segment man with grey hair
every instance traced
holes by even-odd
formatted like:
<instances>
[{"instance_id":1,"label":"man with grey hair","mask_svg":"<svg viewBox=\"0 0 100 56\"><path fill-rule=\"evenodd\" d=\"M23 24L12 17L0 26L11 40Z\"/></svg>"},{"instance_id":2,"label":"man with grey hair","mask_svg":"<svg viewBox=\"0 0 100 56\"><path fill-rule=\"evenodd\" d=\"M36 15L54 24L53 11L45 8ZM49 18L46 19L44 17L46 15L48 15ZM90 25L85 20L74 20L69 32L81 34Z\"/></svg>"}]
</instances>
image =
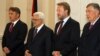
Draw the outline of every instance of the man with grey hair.
<instances>
[{"instance_id":1,"label":"man with grey hair","mask_svg":"<svg viewBox=\"0 0 100 56\"><path fill-rule=\"evenodd\" d=\"M25 56L51 56L52 50L52 46L51 48L52 44L53 31L44 24L44 19L45 17L43 13L41 12L36 12L33 14L33 18L32 19L34 27L29 30L28 38L26 46Z\"/></svg>"},{"instance_id":2,"label":"man with grey hair","mask_svg":"<svg viewBox=\"0 0 100 56\"><path fill-rule=\"evenodd\" d=\"M79 46L79 56L100 56L100 8L99 4L95 3L91 3L87 5L86 10L86 15L89 22L86 24L85 24L81 38Z\"/></svg>"}]
</instances>

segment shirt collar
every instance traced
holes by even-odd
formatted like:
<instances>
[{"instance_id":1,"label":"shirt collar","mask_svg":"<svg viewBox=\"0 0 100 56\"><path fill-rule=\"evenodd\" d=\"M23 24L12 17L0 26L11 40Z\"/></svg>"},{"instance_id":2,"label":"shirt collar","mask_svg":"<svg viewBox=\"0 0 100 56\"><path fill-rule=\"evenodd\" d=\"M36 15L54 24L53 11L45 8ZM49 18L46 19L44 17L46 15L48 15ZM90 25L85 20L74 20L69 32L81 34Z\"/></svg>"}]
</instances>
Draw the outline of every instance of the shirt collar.
<instances>
[{"instance_id":1,"label":"shirt collar","mask_svg":"<svg viewBox=\"0 0 100 56\"><path fill-rule=\"evenodd\" d=\"M67 22L70 17L69 15L68 17L64 18L63 22L63 26L64 26L66 22Z\"/></svg>"},{"instance_id":2,"label":"shirt collar","mask_svg":"<svg viewBox=\"0 0 100 56\"><path fill-rule=\"evenodd\" d=\"M14 25L13 26L17 25L16 24L19 20L18 18L16 21L12 22Z\"/></svg>"},{"instance_id":3,"label":"shirt collar","mask_svg":"<svg viewBox=\"0 0 100 56\"><path fill-rule=\"evenodd\" d=\"M44 25L45 24L41 24L37 29L37 33L41 30Z\"/></svg>"},{"instance_id":4,"label":"shirt collar","mask_svg":"<svg viewBox=\"0 0 100 56\"><path fill-rule=\"evenodd\" d=\"M98 21L99 17L95 20L95 21L90 24L93 25Z\"/></svg>"}]
</instances>

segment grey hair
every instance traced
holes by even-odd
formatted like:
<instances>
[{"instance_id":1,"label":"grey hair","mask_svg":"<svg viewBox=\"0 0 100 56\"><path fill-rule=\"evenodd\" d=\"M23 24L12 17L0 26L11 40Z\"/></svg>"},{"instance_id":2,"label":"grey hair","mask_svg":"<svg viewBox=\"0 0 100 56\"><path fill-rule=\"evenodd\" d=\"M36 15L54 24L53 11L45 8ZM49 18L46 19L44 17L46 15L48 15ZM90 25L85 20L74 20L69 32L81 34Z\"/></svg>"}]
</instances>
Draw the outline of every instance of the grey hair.
<instances>
[{"instance_id":1,"label":"grey hair","mask_svg":"<svg viewBox=\"0 0 100 56\"><path fill-rule=\"evenodd\" d=\"M98 3L89 3L86 7L86 8L91 6L95 8L93 9L97 9L99 12L100 14L100 7Z\"/></svg>"},{"instance_id":2,"label":"grey hair","mask_svg":"<svg viewBox=\"0 0 100 56\"><path fill-rule=\"evenodd\" d=\"M44 13L42 12L36 12L32 15L36 16L34 15L39 16L40 19L44 19L45 17Z\"/></svg>"}]
</instances>

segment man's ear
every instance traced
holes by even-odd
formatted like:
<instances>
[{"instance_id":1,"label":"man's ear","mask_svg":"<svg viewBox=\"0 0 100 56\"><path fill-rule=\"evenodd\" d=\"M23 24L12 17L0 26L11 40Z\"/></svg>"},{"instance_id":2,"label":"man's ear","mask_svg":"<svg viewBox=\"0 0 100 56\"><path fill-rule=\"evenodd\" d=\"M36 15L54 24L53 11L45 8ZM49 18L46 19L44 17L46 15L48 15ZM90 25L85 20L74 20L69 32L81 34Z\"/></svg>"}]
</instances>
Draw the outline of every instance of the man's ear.
<instances>
[{"instance_id":1,"label":"man's ear","mask_svg":"<svg viewBox=\"0 0 100 56\"><path fill-rule=\"evenodd\" d=\"M68 14L68 10L65 10L64 14L67 15Z\"/></svg>"},{"instance_id":2,"label":"man's ear","mask_svg":"<svg viewBox=\"0 0 100 56\"><path fill-rule=\"evenodd\" d=\"M98 11L99 16L100 15L100 11Z\"/></svg>"},{"instance_id":3,"label":"man's ear","mask_svg":"<svg viewBox=\"0 0 100 56\"><path fill-rule=\"evenodd\" d=\"M17 13L17 17L20 17L19 13L18 15Z\"/></svg>"},{"instance_id":4,"label":"man's ear","mask_svg":"<svg viewBox=\"0 0 100 56\"><path fill-rule=\"evenodd\" d=\"M95 14L98 15L99 14L100 16L100 12L97 10L95 10Z\"/></svg>"},{"instance_id":5,"label":"man's ear","mask_svg":"<svg viewBox=\"0 0 100 56\"><path fill-rule=\"evenodd\" d=\"M65 10L65 14L68 13L68 10Z\"/></svg>"}]
</instances>

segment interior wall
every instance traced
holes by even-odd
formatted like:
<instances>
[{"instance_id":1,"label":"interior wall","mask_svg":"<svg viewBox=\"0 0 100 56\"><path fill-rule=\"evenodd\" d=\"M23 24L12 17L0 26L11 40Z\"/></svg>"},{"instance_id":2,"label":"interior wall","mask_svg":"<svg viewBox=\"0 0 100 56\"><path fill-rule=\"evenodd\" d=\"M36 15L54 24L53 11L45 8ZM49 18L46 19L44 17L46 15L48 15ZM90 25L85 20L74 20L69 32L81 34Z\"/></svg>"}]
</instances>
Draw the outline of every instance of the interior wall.
<instances>
[{"instance_id":1,"label":"interior wall","mask_svg":"<svg viewBox=\"0 0 100 56\"><path fill-rule=\"evenodd\" d=\"M79 22L80 22L81 31L83 27L86 22L87 22L85 14L85 8L87 4L92 2L96 2L100 4L100 0L84 0L86 1L82 0L38 0L38 11L40 11L44 12L46 17L45 20L45 24L51 28L54 29L54 27L55 23L59 20L57 20L56 11L57 3L60 2L64 1L69 3L71 7L71 17ZM0 0L0 38L1 40L4 31L6 25L9 21L8 12L9 7L14 6L19 7L21 10L21 15L20 19L26 23L27 23L28 27L28 30L31 26L31 19L32 5L32 1L34 0ZM0 39L0 56L4 56L2 50L1 45L1 41Z\"/></svg>"},{"instance_id":2,"label":"interior wall","mask_svg":"<svg viewBox=\"0 0 100 56\"><path fill-rule=\"evenodd\" d=\"M38 0L38 11L42 11L45 15L46 19L45 17L45 24L52 29L54 29L55 21L55 12L54 14L55 10L54 12L55 8L55 5L54 7L55 3L55 0Z\"/></svg>"},{"instance_id":3,"label":"interior wall","mask_svg":"<svg viewBox=\"0 0 100 56\"><path fill-rule=\"evenodd\" d=\"M84 0L86 1L82 0L55 0L55 7L56 5L55 10L55 22L57 22L56 9L57 5L56 4L60 2L65 2L69 3L69 4L71 8L71 17L79 22L80 24L81 32L83 29L85 23L86 25L87 19L86 18L86 14L85 13L87 4L94 2L100 4L100 0Z\"/></svg>"},{"instance_id":4,"label":"interior wall","mask_svg":"<svg viewBox=\"0 0 100 56\"><path fill-rule=\"evenodd\" d=\"M86 5L89 3L94 2L96 2L100 4L100 0L85 0L87 1L81 0L76 0L78 1L72 0L38 0L38 11L40 11L44 12L46 17L45 20L45 24L51 28L54 29L54 26L57 21L56 11L57 3L60 2L64 1L69 3L71 7L71 17L79 22L80 22L80 24L81 30L82 30L85 23L87 22L85 14ZM9 7L14 6L19 7L21 10L21 20L25 22L26 23L27 23L29 29L31 26L31 17L32 5L32 1L34 0L1 0L0 5L0 9L1 7L0 12L1 10L0 17L0 30L1 28L0 33L0 37L2 37L5 27L5 25L9 22L8 11Z\"/></svg>"},{"instance_id":5,"label":"interior wall","mask_svg":"<svg viewBox=\"0 0 100 56\"><path fill-rule=\"evenodd\" d=\"M3 29L1 30L0 31L0 36L2 37L5 27L5 25L9 22L8 11L9 7L13 6L18 7L19 7L21 11L21 15L20 19L26 23L27 23L29 29L31 26L31 19L32 15L31 17L32 8L32 4L33 0L1 0L0 5L1 3L0 8L1 6L0 12L1 10L0 17L0 29ZM54 21L55 23L54 19L54 14L55 16L54 11L55 13L54 8L55 10L54 6L55 8L54 4L54 0L38 0L38 11L40 11L44 13L45 13L46 18L45 19L45 24L51 28L53 29L54 27Z\"/></svg>"},{"instance_id":6,"label":"interior wall","mask_svg":"<svg viewBox=\"0 0 100 56\"><path fill-rule=\"evenodd\" d=\"M1 7L0 12L0 56L5 56L5 55L2 51L1 43L2 39L1 41L3 34L6 24L9 22L9 18L8 13L9 7L13 6L18 7L19 7L21 11L21 15L20 19L26 23L27 23L28 27L29 30L31 26L31 18L32 8L32 4L33 0L1 0L0 3L0 9ZM38 0L38 11L40 11L44 12L46 17L45 20L45 24L51 28L53 29L54 27L54 21L55 23L54 19L54 14L55 16L54 11L55 13L54 8L55 10L54 6L55 8L54 4L54 0Z\"/></svg>"}]
</instances>

